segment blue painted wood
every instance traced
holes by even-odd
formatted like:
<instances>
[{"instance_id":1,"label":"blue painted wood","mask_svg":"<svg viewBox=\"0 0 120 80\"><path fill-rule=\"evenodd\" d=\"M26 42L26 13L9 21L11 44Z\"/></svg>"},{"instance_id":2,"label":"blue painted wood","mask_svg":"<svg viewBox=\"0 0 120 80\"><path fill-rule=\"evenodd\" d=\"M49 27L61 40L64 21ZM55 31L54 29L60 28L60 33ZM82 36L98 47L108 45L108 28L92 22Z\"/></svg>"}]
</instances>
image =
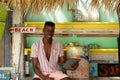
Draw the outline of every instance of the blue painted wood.
<instances>
[{"instance_id":1,"label":"blue painted wood","mask_svg":"<svg viewBox=\"0 0 120 80\"><path fill-rule=\"evenodd\" d=\"M5 25L4 38L4 66L7 67L9 66L9 50L8 37L8 18L7 16Z\"/></svg>"},{"instance_id":2,"label":"blue painted wood","mask_svg":"<svg viewBox=\"0 0 120 80\"><path fill-rule=\"evenodd\" d=\"M10 71L6 70L0 70L0 80L9 80L10 78Z\"/></svg>"}]
</instances>

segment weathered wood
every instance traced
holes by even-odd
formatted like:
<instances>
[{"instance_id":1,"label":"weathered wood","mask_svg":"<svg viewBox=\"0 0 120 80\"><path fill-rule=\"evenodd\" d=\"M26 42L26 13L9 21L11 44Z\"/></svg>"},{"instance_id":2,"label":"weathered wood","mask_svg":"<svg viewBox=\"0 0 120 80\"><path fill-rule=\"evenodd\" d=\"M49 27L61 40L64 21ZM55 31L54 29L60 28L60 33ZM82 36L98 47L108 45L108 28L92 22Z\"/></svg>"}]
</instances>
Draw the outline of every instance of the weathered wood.
<instances>
[{"instance_id":1,"label":"weathered wood","mask_svg":"<svg viewBox=\"0 0 120 80\"><path fill-rule=\"evenodd\" d=\"M12 44L12 34L10 33L8 33L8 40L9 46L8 44L9 49L9 66L13 65L10 63L11 59L12 60L11 56L12 58L12 46L11 48ZM9 29L12 25L12 19L13 11L9 10L11 11L8 11L8 27ZM8 29L7 28L7 30L8 30Z\"/></svg>"},{"instance_id":2,"label":"weathered wood","mask_svg":"<svg viewBox=\"0 0 120 80\"><path fill-rule=\"evenodd\" d=\"M10 61L11 57L10 59L11 55L11 36L9 32L8 31L9 27L12 26L12 11L8 11L7 14L6 22L4 34L4 47L5 45L4 52L4 57L5 65L3 65L7 67L10 66Z\"/></svg>"},{"instance_id":3,"label":"weathered wood","mask_svg":"<svg viewBox=\"0 0 120 80\"><path fill-rule=\"evenodd\" d=\"M23 51L23 41L22 43L23 34L19 33L13 33L12 36L12 58L11 63L14 68L15 66L16 72L21 73L19 74L23 76L23 63L22 65L23 61L23 55L22 57ZM20 10L16 8L13 12L13 26L16 27L14 26L18 27L16 26L21 26L23 21L23 17L22 12L18 11ZM17 80L20 78L16 79Z\"/></svg>"},{"instance_id":4,"label":"weathered wood","mask_svg":"<svg viewBox=\"0 0 120 80\"><path fill-rule=\"evenodd\" d=\"M7 16L6 22L4 34L4 47L5 45L4 52L4 59L5 63L4 66L7 67L9 66L9 51L8 44L9 46L8 41L8 18Z\"/></svg>"}]
</instances>

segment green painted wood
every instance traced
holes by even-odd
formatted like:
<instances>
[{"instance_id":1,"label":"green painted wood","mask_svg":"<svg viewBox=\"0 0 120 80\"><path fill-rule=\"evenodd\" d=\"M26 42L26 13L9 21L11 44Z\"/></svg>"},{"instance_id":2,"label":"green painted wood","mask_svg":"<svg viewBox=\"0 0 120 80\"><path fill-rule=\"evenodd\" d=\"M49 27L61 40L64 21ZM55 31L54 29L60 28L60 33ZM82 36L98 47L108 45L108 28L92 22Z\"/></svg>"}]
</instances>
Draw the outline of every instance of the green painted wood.
<instances>
[{"instance_id":1,"label":"green painted wood","mask_svg":"<svg viewBox=\"0 0 120 80\"><path fill-rule=\"evenodd\" d=\"M98 44L100 47L101 48L118 48L117 38L115 37L79 37L74 36L70 37L54 37L54 39L58 41L63 45L64 45L70 42L78 42L81 46L83 43L87 46L89 44L94 43ZM24 47L29 48L30 48L33 43L41 39L43 37L27 37L26 40L25 44L26 43L25 45L27 45Z\"/></svg>"}]
</instances>

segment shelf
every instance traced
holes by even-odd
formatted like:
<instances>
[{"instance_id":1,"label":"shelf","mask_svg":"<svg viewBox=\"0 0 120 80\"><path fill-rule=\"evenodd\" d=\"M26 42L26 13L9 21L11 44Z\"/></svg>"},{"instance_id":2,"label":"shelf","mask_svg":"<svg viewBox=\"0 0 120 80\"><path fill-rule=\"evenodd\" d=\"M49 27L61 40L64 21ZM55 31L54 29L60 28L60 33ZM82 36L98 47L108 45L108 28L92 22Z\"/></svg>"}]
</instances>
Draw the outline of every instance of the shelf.
<instances>
[{"instance_id":1,"label":"shelf","mask_svg":"<svg viewBox=\"0 0 120 80\"><path fill-rule=\"evenodd\" d=\"M31 53L31 49L29 48L25 48L24 51L25 52L24 55L27 55ZM64 49L65 52L67 49Z\"/></svg>"},{"instance_id":2,"label":"shelf","mask_svg":"<svg viewBox=\"0 0 120 80\"><path fill-rule=\"evenodd\" d=\"M118 29L119 27L119 26L118 22L55 22L56 26L56 29L76 29L87 28L92 29L90 28L94 29L92 28L99 28L97 29L101 28L99 29L105 29L105 28L109 29L113 28L111 29ZM42 29L44 25L44 22L24 22L24 25L27 27L33 26L37 28L38 29Z\"/></svg>"},{"instance_id":3,"label":"shelf","mask_svg":"<svg viewBox=\"0 0 120 80\"><path fill-rule=\"evenodd\" d=\"M76 34L78 36L87 36L85 37L90 36L92 37L93 36L100 37L98 36L107 37L118 37L119 35L119 23L117 22L55 22L56 26L55 33L55 35L63 35L63 36L67 35L71 35ZM34 33L31 34L42 35L43 35L42 29L44 25L44 22L26 22L24 23L25 27L36 27L36 32Z\"/></svg>"},{"instance_id":4,"label":"shelf","mask_svg":"<svg viewBox=\"0 0 120 80\"><path fill-rule=\"evenodd\" d=\"M90 49L90 51L94 51L94 52L98 51L96 52L100 51L105 52L110 52L108 51L112 52L110 51L115 52L119 50L117 49Z\"/></svg>"},{"instance_id":5,"label":"shelf","mask_svg":"<svg viewBox=\"0 0 120 80\"><path fill-rule=\"evenodd\" d=\"M118 49L90 49L89 52L90 50L90 54L118 54Z\"/></svg>"},{"instance_id":6,"label":"shelf","mask_svg":"<svg viewBox=\"0 0 120 80\"><path fill-rule=\"evenodd\" d=\"M103 53L104 54L118 54L118 49L89 49L90 53L92 54L101 54L102 51ZM27 55L31 53L31 49L30 48L26 48L24 49L25 53L24 55ZM67 49L64 49L65 52ZM99 53L99 52L100 52L101 53Z\"/></svg>"}]
</instances>

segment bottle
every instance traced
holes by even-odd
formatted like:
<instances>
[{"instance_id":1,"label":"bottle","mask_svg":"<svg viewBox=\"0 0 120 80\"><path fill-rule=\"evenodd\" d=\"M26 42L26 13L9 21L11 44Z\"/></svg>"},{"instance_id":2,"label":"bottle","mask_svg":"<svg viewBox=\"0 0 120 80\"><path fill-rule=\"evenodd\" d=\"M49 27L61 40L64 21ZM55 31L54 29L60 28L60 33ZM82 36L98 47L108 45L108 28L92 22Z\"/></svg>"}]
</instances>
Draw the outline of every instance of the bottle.
<instances>
[{"instance_id":1,"label":"bottle","mask_svg":"<svg viewBox=\"0 0 120 80\"><path fill-rule=\"evenodd\" d=\"M25 77L29 77L30 76L29 65L29 56L28 52L26 53L25 51L24 60L24 65L25 65L24 69Z\"/></svg>"}]
</instances>

